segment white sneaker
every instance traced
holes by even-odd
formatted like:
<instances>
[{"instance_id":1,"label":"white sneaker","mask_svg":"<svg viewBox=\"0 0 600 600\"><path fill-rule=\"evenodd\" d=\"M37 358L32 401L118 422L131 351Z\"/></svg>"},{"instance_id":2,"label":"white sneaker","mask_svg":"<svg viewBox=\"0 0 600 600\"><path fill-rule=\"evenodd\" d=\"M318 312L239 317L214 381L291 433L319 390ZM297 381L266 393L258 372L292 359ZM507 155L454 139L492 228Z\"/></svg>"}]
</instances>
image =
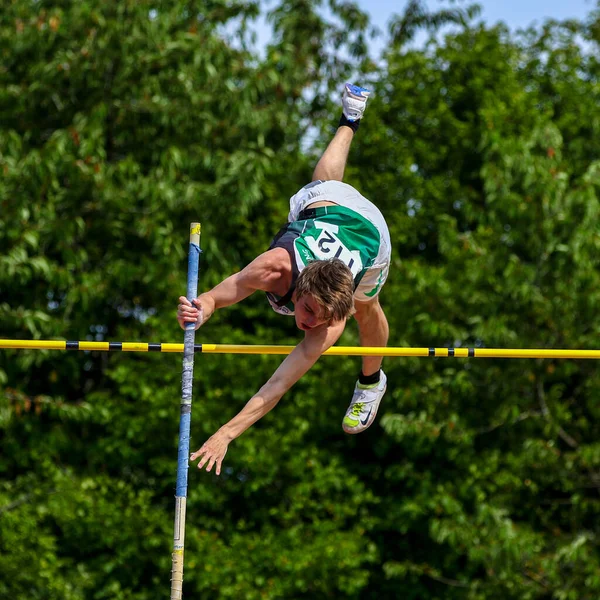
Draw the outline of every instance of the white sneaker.
<instances>
[{"instance_id":1,"label":"white sneaker","mask_svg":"<svg viewBox=\"0 0 600 600\"><path fill-rule=\"evenodd\" d=\"M347 410L344 418L342 424L343 429L346 433L353 434L359 433L367 429L373 422L376 416L380 402L386 390L387 378L382 370L379 383L372 387L364 388L357 382L352 400Z\"/></svg>"},{"instance_id":2,"label":"white sneaker","mask_svg":"<svg viewBox=\"0 0 600 600\"><path fill-rule=\"evenodd\" d=\"M366 105L367 100L371 92L365 88L360 87L352 84L346 83L344 89L342 100L342 107L344 116L351 122L359 120L363 115Z\"/></svg>"}]
</instances>

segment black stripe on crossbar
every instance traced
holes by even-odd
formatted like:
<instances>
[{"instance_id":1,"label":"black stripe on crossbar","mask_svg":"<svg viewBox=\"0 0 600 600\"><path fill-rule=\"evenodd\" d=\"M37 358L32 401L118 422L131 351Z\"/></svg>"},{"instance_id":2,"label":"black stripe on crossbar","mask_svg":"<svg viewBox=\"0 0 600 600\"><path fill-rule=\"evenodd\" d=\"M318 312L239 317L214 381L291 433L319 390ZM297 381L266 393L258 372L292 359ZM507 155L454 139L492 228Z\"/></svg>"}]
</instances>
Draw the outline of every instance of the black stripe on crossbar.
<instances>
[{"instance_id":1,"label":"black stripe on crossbar","mask_svg":"<svg viewBox=\"0 0 600 600\"><path fill-rule=\"evenodd\" d=\"M122 351L122 343L120 342L109 342L109 351Z\"/></svg>"},{"instance_id":2,"label":"black stripe on crossbar","mask_svg":"<svg viewBox=\"0 0 600 600\"><path fill-rule=\"evenodd\" d=\"M431 357L435 357L435 348L429 348L428 352L428 356Z\"/></svg>"},{"instance_id":3,"label":"black stripe on crossbar","mask_svg":"<svg viewBox=\"0 0 600 600\"><path fill-rule=\"evenodd\" d=\"M67 341L66 344L65 348L68 350L78 350L79 348L79 342L77 341Z\"/></svg>"},{"instance_id":4,"label":"black stripe on crossbar","mask_svg":"<svg viewBox=\"0 0 600 600\"><path fill-rule=\"evenodd\" d=\"M475 352L474 348L469 348L468 351L468 357L475 357Z\"/></svg>"},{"instance_id":5,"label":"black stripe on crossbar","mask_svg":"<svg viewBox=\"0 0 600 600\"><path fill-rule=\"evenodd\" d=\"M161 352L162 350L162 344L160 343L148 343L148 351L151 352Z\"/></svg>"},{"instance_id":6,"label":"black stripe on crossbar","mask_svg":"<svg viewBox=\"0 0 600 600\"><path fill-rule=\"evenodd\" d=\"M454 357L455 355L455 349L453 348L449 348L448 351L448 356L450 357Z\"/></svg>"},{"instance_id":7,"label":"black stripe on crossbar","mask_svg":"<svg viewBox=\"0 0 600 600\"><path fill-rule=\"evenodd\" d=\"M195 344L194 347L194 352L202 352L202 344Z\"/></svg>"}]
</instances>

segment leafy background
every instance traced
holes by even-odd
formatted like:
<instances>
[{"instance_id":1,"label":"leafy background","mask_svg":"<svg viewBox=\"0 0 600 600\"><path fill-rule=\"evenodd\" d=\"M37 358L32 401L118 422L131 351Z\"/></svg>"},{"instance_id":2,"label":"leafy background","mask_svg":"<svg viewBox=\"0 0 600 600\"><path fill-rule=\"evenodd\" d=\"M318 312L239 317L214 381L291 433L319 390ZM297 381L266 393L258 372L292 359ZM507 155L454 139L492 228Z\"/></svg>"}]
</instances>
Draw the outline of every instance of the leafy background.
<instances>
[{"instance_id":1,"label":"leafy background","mask_svg":"<svg viewBox=\"0 0 600 600\"><path fill-rule=\"evenodd\" d=\"M177 342L182 337L174 316L177 296L185 292L188 223L203 221L201 287L207 289L263 251L287 215L287 198L309 179L314 162L336 127L340 82L354 78L375 91L352 151L346 178L384 211L393 237L393 272L381 295L396 346L591 348L598 347L600 134L600 13L597 3L584 21L553 22L518 33L479 22L477 7L450 3L434 11L414 0L390 26L390 44L379 57L368 56L370 22L352 2L180 0L122 2L10 0L0 12L0 328L2 338ZM391 383L377 423L360 437L346 437L339 426L360 364L357 359L323 357L269 415L231 445L221 478L191 468L186 533L185 598L374 598L500 600L593 600L600 595L600 438L599 371L595 361L388 359L385 367ZM3 350L0 356L0 597L36 600L148 600L166 596L170 572L181 360L178 355ZM196 447L240 408L280 362L277 357L209 355L196 358L192 442ZM218 313L197 335L200 341L224 343L296 343L294 324L269 311L263 296ZM256 52L248 25L266 10L275 34L263 53ZM357 344L357 328L351 322L340 343ZM422 47L412 41L423 30L430 36Z\"/></svg>"}]
</instances>

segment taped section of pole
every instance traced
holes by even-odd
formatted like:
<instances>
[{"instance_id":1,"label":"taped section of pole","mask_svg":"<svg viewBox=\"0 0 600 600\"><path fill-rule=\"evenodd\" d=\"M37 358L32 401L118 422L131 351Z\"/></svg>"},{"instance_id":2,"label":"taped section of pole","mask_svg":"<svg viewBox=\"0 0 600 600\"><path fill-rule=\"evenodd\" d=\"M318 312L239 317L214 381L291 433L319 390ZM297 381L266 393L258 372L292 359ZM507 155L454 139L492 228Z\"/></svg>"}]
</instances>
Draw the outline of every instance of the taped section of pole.
<instances>
[{"instance_id":1,"label":"taped section of pole","mask_svg":"<svg viewBox=\"0 0 600 600\"><path fill-rule=\"evenodd\" d=\"M372 347L350 346L333 346L323 353L327 356L372 356L397 357L462 358L577 359L600 359L600 349L509 349L453 347ZM0 349L53 350L146 352L179 353L184 352L184 344L176 343L108 342L73 341L55 340L20 340L0 339ZM242 354L287 355L293 350L295 346L270 345L193 344L194 351L210 354Z\"/></svg>"},{"instance_id":2,"label":"taped section of pole","mask_svg":"<svg viewBox=\"0 0 600 600\"><path fill-rule=\"evenodd\" d=\"M191 418L195 340L195 323L187 323L185 327L183 350L182 391L180 410L180 422L178 452L178 462L176 486L176 496L171 581L171 600L181 600L183 596L183 574L186 506L189 456L189 449ZM186 296L190 302L197 297L200 248L200 237L201 227L200 223L192 223L190 230L188 261L187 289Z\"/></svg>"}]
</instances>

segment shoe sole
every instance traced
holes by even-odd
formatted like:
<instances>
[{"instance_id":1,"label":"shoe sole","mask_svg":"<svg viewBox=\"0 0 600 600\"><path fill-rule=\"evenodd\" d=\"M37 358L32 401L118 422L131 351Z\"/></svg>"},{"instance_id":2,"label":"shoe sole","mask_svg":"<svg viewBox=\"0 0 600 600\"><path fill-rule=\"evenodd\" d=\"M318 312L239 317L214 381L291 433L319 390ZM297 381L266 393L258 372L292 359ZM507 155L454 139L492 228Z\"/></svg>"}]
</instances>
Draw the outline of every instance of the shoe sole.
<instances>
[{"instance_id":1,"label":"shoe sole","mask_svg":"<svg viewBox=\"0 0 600 600\"><path fill-rule=\"evenodd\" d=\"M361 433L370 427L374 421L377 415L379 406L380 407L381 399L375 412L370 415L369 420L365 426L361 422L362 427L357 426L357 427L351 429L347 429L343 423L342 426L344 432L351 435ZM383 390L381 398L382 399L387 389L387 383Z\"/></svg>"}]
</instances>

